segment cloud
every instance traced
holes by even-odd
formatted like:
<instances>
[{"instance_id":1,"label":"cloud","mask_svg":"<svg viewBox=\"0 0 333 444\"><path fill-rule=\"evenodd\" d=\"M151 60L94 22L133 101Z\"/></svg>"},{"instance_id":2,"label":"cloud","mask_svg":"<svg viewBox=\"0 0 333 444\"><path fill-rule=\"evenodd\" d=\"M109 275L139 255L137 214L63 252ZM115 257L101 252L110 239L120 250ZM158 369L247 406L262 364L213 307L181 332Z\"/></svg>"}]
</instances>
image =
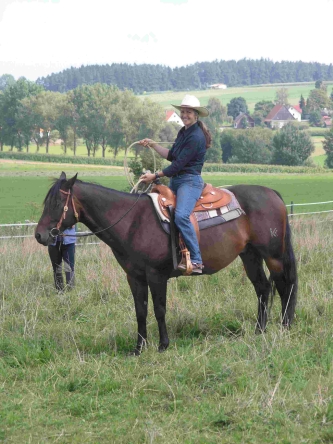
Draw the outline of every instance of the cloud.
<instances>
[{"instance_id":1,"label":"cloud","mask_svg":"<svg viewBox=\"0 0 333 444\"><path fill-rule=\"evenodd\" d=\"M168 3L176 5L180 5L184 3L186 3L189 1L187 0L160 0L160 2L164 3Z\"/></svg>"},{"instance_id":2,"label":"cloud","mask_svg":"<svg viewBox=\"0 0 333 444\"><path fill-rule=\"evenodd\" d=\"M151 32L148 34L146 34L141 37L136 34L133 35L129 34L126 36L131 40L140 42L145 43L153 42L157 44L158 40L155 35Z\"/></svg>"}]
</instances>

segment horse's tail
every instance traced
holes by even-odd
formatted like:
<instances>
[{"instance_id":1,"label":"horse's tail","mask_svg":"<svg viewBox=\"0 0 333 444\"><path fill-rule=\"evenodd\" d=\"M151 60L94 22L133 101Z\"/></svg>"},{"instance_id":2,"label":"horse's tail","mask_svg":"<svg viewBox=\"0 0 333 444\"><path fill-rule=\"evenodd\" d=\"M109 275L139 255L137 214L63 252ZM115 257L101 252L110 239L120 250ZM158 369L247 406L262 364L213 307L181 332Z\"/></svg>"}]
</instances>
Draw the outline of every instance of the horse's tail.
<instances>
[{"instance_id":1,"label":"horse's tail","mask_svg":"<svg viewBox=\"0 0 333 444\"><path fill-rule=\"evenodd\" d=\"M286 223L285 244L285 249L283 257L283 264L285 280L287 284L287 289L286 287L287 294L285 295L288 299L288 324L290 324L294 317L295 308L297 300L298 283L297 268L296 261L292 244L291 228L287 217Z\"/></svg>"},{"instance_id":2,"label":"horse's tail","mask_svg":"<svg viewBox=\"0 0 333 444\"><path fill-rule=\"evenodd\" d=\"M287 215L286 218L286 227L284 241L284 250L282 259L283 263L283 272L284 290L282 295L280 294L282 302L283 312L283 324L287 325L289 326L293 320L294 316L297 299L298 283L297 268L295 256L292 244L292 237L291 228ZM278 196L283 200L280 194L275 191Z\"/></svg>"}]
</instances>

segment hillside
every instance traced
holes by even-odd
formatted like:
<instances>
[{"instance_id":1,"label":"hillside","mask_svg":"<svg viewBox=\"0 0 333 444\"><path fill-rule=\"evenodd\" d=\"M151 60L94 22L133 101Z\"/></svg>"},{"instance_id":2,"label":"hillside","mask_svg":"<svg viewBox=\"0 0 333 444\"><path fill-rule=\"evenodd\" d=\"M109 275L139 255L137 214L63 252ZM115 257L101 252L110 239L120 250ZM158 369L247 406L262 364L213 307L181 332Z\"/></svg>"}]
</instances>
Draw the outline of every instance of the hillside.
<instances>
[{"instance_id":1,"label":"hillside","mask_svg":"<svg viewBox=\"0 0 333 444\"><path fill-rule=\"evenodd\" d=\"M73 89L80 85L85 84L103 83L116 85L119 89L130 89L139 94L148 91L154 91L206 89L213 83L225 83L228 87L295 82L314 82L319 79L326 81L333 80L333 64L327 65L318 63L292 62L287 61L275 62L268 59L253 60L249 59L223 61L203 62L190 65L172 68L166 66L145 64L139 65L132 65L124 63L113 63L109 65L90 65L77 68L72 67L61 72L37 79L36 83L43 86L47 90L63 92Z\"/></svg>"}]
</instances>

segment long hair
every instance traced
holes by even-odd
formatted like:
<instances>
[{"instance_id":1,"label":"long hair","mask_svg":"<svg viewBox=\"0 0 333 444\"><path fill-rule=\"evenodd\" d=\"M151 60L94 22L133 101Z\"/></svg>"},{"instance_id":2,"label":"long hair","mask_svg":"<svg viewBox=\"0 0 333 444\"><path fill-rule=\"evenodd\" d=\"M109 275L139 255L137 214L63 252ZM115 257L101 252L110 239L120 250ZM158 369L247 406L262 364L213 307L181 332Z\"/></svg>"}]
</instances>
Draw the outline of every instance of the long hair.
<instances>
[{"instance_id":1,"label":"long hair","mask_svg":"<svg viewBox=\"0 0 333 444\"><path fill-rule=\"evenodd\" d=\"M199 126L202 130L204 134L206 141L206 149L210 148L212 140L212 137L210 132L206 125L200 120L198 118L197 122Z\"/></svg>"}]
</instances>

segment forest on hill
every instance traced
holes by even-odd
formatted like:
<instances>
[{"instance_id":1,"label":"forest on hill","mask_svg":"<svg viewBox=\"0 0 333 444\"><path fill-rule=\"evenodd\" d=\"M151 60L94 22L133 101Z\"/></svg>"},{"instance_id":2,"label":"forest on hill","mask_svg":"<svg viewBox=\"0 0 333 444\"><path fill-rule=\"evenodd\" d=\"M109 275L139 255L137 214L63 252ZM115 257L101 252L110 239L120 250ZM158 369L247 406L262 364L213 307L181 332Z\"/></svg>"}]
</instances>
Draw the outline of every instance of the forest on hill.
<instances>
[{"instance_id":1,"label":"forest on hill","mask_svg":"<svg viewBox=\"0 0 333 444\"><path fill-rule=\"evenodd\" d=\"M224 61L200 62L190 65L173 68L163 65L114 63L105 65L91 65L71 68L37 79L36 83L46 90L58 92L66 92L84 84L89 85L97 83L104 83L110 85L116 85L120 90L129 89L139 95L146 91L189 90L207 89L213 83L223 83L230 87L266 84L316 81L320 79L324 81L333 80L333 65L314 62L308 63L299 61L295 62L287 61L275 62L268 59L253 60L248 58L237 61L233 60Z\"/></svg>"}]
</instances>

